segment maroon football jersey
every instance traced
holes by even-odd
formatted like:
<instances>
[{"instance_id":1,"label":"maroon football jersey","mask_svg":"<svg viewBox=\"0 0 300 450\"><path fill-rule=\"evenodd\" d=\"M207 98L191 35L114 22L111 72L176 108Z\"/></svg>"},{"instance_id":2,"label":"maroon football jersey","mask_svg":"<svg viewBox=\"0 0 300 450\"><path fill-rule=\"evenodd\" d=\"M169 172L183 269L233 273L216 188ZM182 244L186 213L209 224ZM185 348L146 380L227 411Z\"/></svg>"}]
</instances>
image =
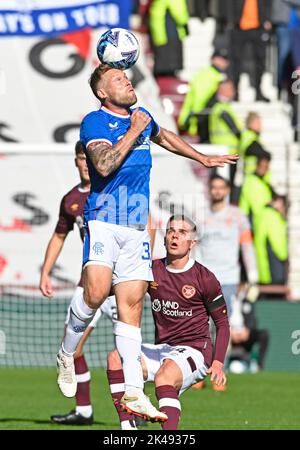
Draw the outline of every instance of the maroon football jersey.
<instances>
[{"instance_id":1,"label":"maroon football jersey","mask_svg":"<svg viewBox=\"0 0 300 450\"><path fill-rule=\"evenodd\" d=\"M223 298L220 284L212 272L202 265L191 260L192 266L186 270L173 272L166 269L166 259L154 260L152 266L154 281L149 284L149 292L151 299L152 311L155 323L155 344L166 343L173 346L178 345L184 345L192 347L202 352L206 364L210 367L212 360L213 348L209 330L209 315L211 315L216 325L217 335L214 359L223 362L228 344L229 336L229 326L226 307Z\"/></svg>"},{"instance_id":2,"label":"maroon football jersey","mask_svg":"<svg viewBox=\"0 0 300 450\"><path fill-rule=\"evenodd\" d=\"M83 210L85 203L90 191L82 191L80 188L80 184L74 187L62 198L60 206L59 217L55 230L56 233L64 234L68 234L74 227L75 222L79 229L80 235L82 240L84 239L83 216ZM82 287L82 277L78 285Z\"/></svg>"}]
</instances>

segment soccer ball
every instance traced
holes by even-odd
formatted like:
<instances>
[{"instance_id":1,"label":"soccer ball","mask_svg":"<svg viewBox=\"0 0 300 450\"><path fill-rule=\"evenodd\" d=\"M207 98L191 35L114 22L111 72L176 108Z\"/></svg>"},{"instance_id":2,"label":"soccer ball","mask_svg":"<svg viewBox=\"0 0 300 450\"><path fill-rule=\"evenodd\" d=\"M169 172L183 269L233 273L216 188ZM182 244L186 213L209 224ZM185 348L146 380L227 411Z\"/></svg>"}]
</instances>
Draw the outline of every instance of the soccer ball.
<instances>
[{"instance_id":1,"label":"soccer ball","mask_svg":"<svg viewBox=\"0 0 300 450\"><path fill-rule=\"evenodd\" d=\"M100 38L97 44L97 54L100 62L108 65L114 68L121 69L128 69L136 63L139 55L139 42L132 32L122 28L112 28L104 33Z\"/></svg>"}]
</instances>

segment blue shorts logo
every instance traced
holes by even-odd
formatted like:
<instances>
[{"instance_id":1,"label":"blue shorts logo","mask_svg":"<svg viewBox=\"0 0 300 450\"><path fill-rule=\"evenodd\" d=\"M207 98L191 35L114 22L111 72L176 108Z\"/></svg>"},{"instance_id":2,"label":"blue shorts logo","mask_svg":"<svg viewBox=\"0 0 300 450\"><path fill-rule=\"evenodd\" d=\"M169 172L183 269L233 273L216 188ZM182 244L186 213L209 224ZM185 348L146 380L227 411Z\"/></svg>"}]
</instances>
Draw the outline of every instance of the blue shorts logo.
<instances>
[{"instance_id":1,"label":"blue shorts logo","mask_svg":"<svg viewBox=\"0 0 300 450\"><path fill-rule=\"evenodd\" d=\"M100 242L95 242L95 243L92 248L93 248L94 253L98 255L101 254L105 253L104 252L103 247L104 249L104 244L103 244Z\"/></svg>"}]
</instances>

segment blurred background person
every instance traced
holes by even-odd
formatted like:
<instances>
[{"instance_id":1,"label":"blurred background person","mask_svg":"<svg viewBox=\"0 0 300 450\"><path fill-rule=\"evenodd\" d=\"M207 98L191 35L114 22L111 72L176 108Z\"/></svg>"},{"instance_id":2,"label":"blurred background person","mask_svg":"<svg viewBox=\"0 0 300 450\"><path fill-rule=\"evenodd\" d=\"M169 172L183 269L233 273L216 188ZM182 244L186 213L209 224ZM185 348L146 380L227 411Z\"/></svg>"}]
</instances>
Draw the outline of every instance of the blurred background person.
<instances>
[{"instance_id":1,"label":"blurred background person","mask_svg":"<svg viewBox=\"0 0 300 450\"><path fill-rule=\"evenodd\" d=\"M209 142L208 127L208 117L210 109L215 101L218 88L220 84L225 78L229 63L228 57L228 53L226 49L215 50L211 58L211 65L201 69L194 75L189 84L188 91L186 95L179 115L178 124L180 130L186 131L192 136L198 136L201 143Z\"/></svg>"},{"instance_id":2,"label":"blurred background person","mask_svg":"<svg viewBox=\"0 0 300 450\"><path fill-rule=\"evenodd\" d=\"M242 370L255 372L264 370L265 360L269 344L269 334L268 330L258 328L257 320L255 310L255 303L247 299L247 293L243 289L233 302L233 310L230 321L231 337L231 348L229 356L229 370L235 371ZM257 358L254 359L253 351L255 346L257 346ZM235 363L241 362L239 366Z\"/></svg>"},{"instance_id":3,"label":"blurred background person","mask_svg":"<svg viewBox=\"0 0 300 450\"><path fill-rule=\"evenodd\" d=\"M236 98L238 100L238 88L245 52L245 45L251 46L255 71L254 85L256 93L256 100L259 101L269 102L269 99L264 96L261 90L261 80L265 69L266 51L266 46L268 39L267 33L271 30L271 0L227 0L228 14L230 25L232 27L230 43L231 47L231 76L234 81L237 93Z\"/></svg>"},{"instance_id":4,"label":"blurred background person","mask_svg":"<svg viewBox=\"0 0 300 450\"><path fill-rule=\"evenodd\" d=\"M211 144L228 146L228 153L232 155L239 153L240 145L240 139L242 131L242 123L232 106L232 102L235 96L236 90L234 84L231 80L228 79L223 81L219 84L215 100L213 105L210 110L208 124L209 138ZM230 183L232 187L234 183L234 178L236 171L236 164L234 168L230 168Z\"/></svg>"},{"instance_id":5,"label":"blurred background person","mask_svg":"<svg viewBox=\"0 0 300 450\"><path fill-rule=\"evenodd\" d=\"M287 227L287 201L286 197L282 195L274 194L271 202L262 208L257 218L254 240L257 258L259 277L260 284L270 284L287 285L288 248Z\"/></svg>"},{"instance_id":6,"label":"blurred background person","mask_svg":"<svg viewBox=\"0 0 300 450\"><path fill-rule=\"evenodd\" d=\"M186 0L152 0L149 11L149 20L150 36L154 57L154 62L153 73L155 77L164 76L172 76L176 77L177 72L183 69L183 53L182 40L188 35L188 27L189 13Z\"/></svg>"},{"instance_id":7,"label":"blurred background person","mask_svg":"<svg viewBox=\"0 0 300 450\"><path fill-rule=\"evenodd\" d=\"M287 76L287 69L288 59L291 49L291 34L289 26L291 9L289 4L284 0L272 0L271 19L272 24L272 28L276 36L277 62L277 77L276 77L278 92L278 99L280 96L282 89L287 88L286 78Z\"/></svg>"},{"instance_id":8,"label":"blurred background person","mask_svg":"<svg viewBox=\"0 0 300 450\"><path fill-rule=\"evenodd\" d=\"M249 221L242 211L236 206L229 204L228 201L230 190L229 181L218 175L215 175L211 178L209 187L210 193L210 207L205 216L202 224L200 241L196 248L196 259L199 261L215 274L221 285L228 309L228 315L231 316L232 303L232 299L236 296L238 287L241 279L240 250L245 268L248 282L252 285L256 285L258 278L255 253L253 245L251 230Z\"/></svg>"},{"instance_id":9,"label":"blurred background person","mask_svg":"<svg viewBox=\"0 0 300 450\"><path fill-rule=\"evenodd\" d=\"M250 221L254 235L256 231L256 218L266 204L267 205L272 199L273 189L270 183L266 181L265 177L269 170L269 166L271 158L271 154L265 150L258 160L255 172L246 176L244 183L243 183L239 200L239 206L243 212L247 215Z\"/></svg>"}]
</instances>

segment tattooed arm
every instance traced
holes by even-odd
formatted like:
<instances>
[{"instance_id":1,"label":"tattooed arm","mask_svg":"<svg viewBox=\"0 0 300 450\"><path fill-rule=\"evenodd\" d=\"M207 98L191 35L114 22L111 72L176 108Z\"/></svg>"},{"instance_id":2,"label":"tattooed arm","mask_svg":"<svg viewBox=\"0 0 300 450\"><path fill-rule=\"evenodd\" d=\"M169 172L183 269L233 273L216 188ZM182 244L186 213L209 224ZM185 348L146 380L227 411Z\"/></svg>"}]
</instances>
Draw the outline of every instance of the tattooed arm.
<instances>
[{"instance_id":1,"label":"tattooed arm","mask_svg":"<svg viewBox=\"0 0 300 450\"><path fill-rule=\"evenodd\" d=\"M121 166L122 163L138 137L150 123L151 119L148 115L137 108L134 111L131 116L131 125L126 134L118 142L118 143L112 146L104 142L93 142L87 146L87 152L95 168L100 175L104 177L108 176Z\"/></svg>"}]
</instances>

